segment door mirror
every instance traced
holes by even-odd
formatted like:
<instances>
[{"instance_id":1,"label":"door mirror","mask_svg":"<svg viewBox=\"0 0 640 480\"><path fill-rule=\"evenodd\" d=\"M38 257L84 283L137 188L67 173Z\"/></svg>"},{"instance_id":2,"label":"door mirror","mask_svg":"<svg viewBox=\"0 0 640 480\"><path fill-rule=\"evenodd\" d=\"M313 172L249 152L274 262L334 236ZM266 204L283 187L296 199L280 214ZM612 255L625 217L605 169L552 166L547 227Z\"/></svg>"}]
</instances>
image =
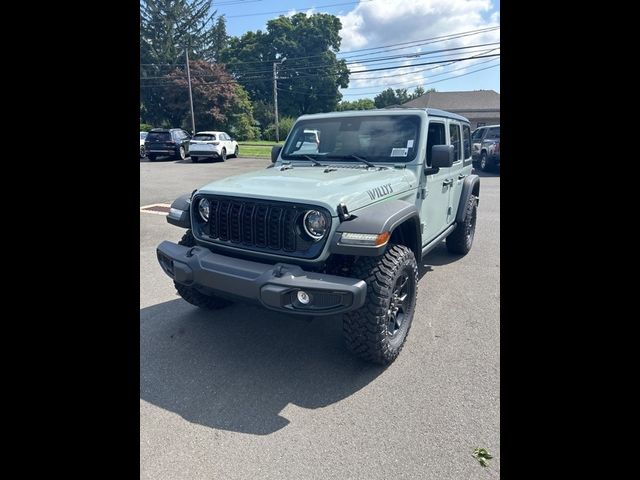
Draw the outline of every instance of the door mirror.
<instances>
[{"instance_id":1,"label":"door mirror","mask_svg":"<svg viewBox=\"0 0 640 480\"><path fill-rule=\"evenodd\" d=\"M271 155L271 159L272 163L275 163L277 160L282 147L281 145L277 145L272 147Z\"/></svg>"},{"instance_id":2,"label":"door mirror","mask_svg":"<svg viewBox=\"0 0 640 480\"><path fill-rule=\"evenodd\" d=\"M432 158L431 163L433 168L448 168L452 166L454 159L454 145L433 145L432 148Z\"/></svg>"}]
</instances>

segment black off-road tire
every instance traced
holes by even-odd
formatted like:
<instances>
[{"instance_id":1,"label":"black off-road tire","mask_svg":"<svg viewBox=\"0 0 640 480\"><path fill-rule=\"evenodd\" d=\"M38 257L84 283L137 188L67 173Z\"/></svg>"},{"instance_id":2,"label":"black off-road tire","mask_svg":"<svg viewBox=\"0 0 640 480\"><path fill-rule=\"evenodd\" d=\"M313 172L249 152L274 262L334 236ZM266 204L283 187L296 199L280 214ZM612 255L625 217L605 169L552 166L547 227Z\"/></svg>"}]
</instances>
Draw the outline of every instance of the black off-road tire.
<instances>
[{"instance_id":1,"label":"black off-road tire","mask_svg":"<svg viewBox=\"0 0 640 480\"><path fill-rule=\"evenodd\" d=\"M410 329L415 310L418 288L418 267L413 251L402 245L390 245L384 255L377 257L361 257L352 267L350 275L365 281L367 285L367 295L365 303L360 309L345 314L343 318L343 332L347 347L363 360L383 365L389 365L396 359L402 349ZM389 329L394 317L389 313L394 304L394 290L406 277L407 293L402 323L393 334Z\"/></svg>"},{"instance_id":2,"label":"black off-road tire","mask_svg":"<svg viewBox=\"0 0 640 480\"><path fill-rule=\"evenodd\" d=\"M450 253L466 255L471 249L475 233L477 214L477 200L476 196L472 194L469 198L465 207L465 213L464 220L456 225L455 229L446 239L446 244L447 248Z\"/></svg>"},{"instance_id":3,"label":"black off-road tire","mask_svg":"<svg viewBox=\"0 0 640 480\"><path fill-rule=\"evenodd\" d=\"M187 286L174 281L174 284L178 294L186 301L191 304L200 308L212 310L215 310L223 308L231 304L232 302L218 297L204 294L193 287ZM189 247L196 246L195 240L190 229L187 231L178 243L180 245Z\"/></svg>"}]
</instances>

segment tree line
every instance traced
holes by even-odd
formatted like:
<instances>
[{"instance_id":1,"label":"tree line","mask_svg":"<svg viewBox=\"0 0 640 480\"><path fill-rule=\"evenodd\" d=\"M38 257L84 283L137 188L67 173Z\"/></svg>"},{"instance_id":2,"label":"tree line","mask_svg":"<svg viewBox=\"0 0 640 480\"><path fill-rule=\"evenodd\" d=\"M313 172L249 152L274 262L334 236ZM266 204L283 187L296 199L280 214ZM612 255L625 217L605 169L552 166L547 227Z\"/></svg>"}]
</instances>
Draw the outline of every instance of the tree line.
<instances>
[{"instance_id":1,"label":"tree line","mask_svg":"<svg viewBox=\"0 0 640 480\"><path fill-rule=\"evenodd\" d=\"M281 16L267 22L266 31L250 31L237 38L227 35L225 17L211 10L212 0L142 0L140 6L140 128L154 126L191 128L191 121L185 53L188 51L195 121L197 130L217 129L227 131L236 138L244 140L275 139L273 63L277 63L278 110L281 139L286 136L295 118L302 114L335 111L372 109L401 104L426 93L421 86L411 93L404 89L386 89L372 99L344 101L339 89L349 86L349 71L345 61L337 58L341 42L341 22L336 16L322 13L309 15L299 13L289 17Z\"/></svg>"}]
</instances>

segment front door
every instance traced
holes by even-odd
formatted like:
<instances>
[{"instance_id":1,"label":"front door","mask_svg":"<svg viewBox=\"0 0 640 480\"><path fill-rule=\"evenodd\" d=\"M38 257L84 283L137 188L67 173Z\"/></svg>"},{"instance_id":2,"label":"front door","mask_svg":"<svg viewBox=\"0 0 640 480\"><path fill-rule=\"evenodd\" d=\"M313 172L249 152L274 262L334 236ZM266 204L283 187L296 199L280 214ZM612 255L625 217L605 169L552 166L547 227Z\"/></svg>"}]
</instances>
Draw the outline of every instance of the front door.
<instances>
[{"instance_id":1,"label":"front door","mask_svg":"<svg viewBox=\"0 0 640 480\"><path fill-rule=\"evenodd\" d=\"M442 168L436 173L423 175L421 195L423 197L421 207L422 239L423 246L439 235L446 228L451 185L450 168ZM442 145L447 144L446 126L445 120L429 120L427 139L426 165L427 173L431 166L431 148L435 145Z\"/></svg>"}]
</instances>

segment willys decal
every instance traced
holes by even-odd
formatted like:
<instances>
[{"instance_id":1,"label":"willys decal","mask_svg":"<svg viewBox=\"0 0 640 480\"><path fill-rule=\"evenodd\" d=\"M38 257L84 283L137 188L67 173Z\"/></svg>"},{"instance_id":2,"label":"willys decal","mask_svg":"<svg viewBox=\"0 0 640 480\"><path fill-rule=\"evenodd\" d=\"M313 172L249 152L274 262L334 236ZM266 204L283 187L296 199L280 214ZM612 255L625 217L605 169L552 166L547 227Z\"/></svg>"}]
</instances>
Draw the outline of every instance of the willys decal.
<instances>
[{"instance_id":1,"label":"willys decal","mask_svg":"<svg viewBox=\"0 0 640 480\"><path fill-rule=\"evenodd\" d=\"M391 193L393 193L392 184L386 184L379 187L374 187L376 188L366 191L372 200L378 199Z\"/></svg>"}]
</instances>

